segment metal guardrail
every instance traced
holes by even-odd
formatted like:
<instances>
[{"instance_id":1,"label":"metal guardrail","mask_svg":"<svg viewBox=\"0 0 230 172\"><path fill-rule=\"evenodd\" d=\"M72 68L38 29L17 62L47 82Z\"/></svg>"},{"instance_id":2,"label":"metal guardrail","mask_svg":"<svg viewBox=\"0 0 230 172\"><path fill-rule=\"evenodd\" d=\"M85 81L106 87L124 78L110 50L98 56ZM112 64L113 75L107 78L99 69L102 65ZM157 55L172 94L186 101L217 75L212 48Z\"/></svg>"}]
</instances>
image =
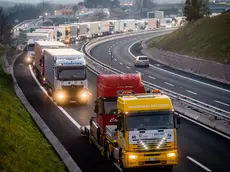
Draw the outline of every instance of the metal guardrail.
<instances>
[{"instance_id":1,"label":"metal guardrail","mask_svg":"<svg viewBox=\"0 0 230 172\"><path fill-rule=\"evenodd\" d=\"M212 115L217 119L222 119L227 121L230 122L230 112L221 109L207 104L189 97L177 93L159 86L146 81L143 81L144 85L149 88L152 89L159 89L164 93L165 93L174 100L178 101L191 108L192 109L202 113L207 113L208 115ZM118 35L114 35L110 37L106 37L93 40L86 43L82 46L82 51L86 56L87 64L90 69L94 71L94 73L98 74L102 73L111 74L115 74L115 73L119 74L123 74L124 73L108 65L103 63L96 59L89 53L92 48L101 43L110 40L112 40L108 38L116 39L127 36L128 35L124 35L120 34ZM143 34L147 32L145 32L139 32L138 34ZM138 33L130 33L129 35L137 34Z\"/></svg>"}]
</instances>

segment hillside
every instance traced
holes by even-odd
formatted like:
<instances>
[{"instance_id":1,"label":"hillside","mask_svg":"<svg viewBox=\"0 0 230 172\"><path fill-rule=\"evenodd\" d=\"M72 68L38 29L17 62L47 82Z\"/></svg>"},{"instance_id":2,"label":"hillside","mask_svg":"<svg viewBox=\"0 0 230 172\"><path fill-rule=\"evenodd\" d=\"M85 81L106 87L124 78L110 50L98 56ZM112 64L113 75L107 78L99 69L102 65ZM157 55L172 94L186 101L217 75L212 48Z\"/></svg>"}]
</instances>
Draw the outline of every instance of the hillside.
<instances>
[{"instance_id":1,"label":"hillside","mask_svg":"<svg viewBox=\"0 0 230 172\"><path fill-rule=\"evenodd\" d=\"M201 19L193 23L189 24L166 36L161 39L155 39L151 40L148 44L149 48L155 46L155 47L164 49L170 51L201 58L208 60L215 61L226 64L230 64L230 13L226 13L215 17Z\"/></svg>"},{"instance_id":2,"label":"hillside","mask_svg":"<svg viewBox=\"0 0 230 172\"><path fill-rule=\"evenodd\" d=\"M44 137L37 126L33 121L30 115L26 110L14 92L13 83L11 75L5 74L2 68L2 64L0 60L0 126L0 172L28 172L32 171L41 172L46 172L50 171L58 172L62 172L66 171L65 167L63 163L59 158L51 146L48 142ZM3 46L0 45L0 58L3 53Z\"/></svg>"}]
</instances>

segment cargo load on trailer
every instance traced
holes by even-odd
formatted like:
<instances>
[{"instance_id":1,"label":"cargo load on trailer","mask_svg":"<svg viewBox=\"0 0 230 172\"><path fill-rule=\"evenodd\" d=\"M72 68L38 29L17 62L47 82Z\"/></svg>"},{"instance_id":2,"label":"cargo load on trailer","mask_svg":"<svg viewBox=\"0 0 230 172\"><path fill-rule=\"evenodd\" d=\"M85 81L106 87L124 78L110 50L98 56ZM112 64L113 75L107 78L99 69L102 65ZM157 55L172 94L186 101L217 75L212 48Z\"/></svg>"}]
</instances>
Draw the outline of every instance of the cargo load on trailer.
<instances>
[{"instance_id":1,"label":"cargo load on trailer","mask_svg":"<svg viewBox=\"0 0 230 172\"><path fill-rule=\"evenodd\" d=\"M44 75L44 49L53 49L64 48L67 46L63 43L58 41L36 41L35 44L35 58L33 64L34 69L36 76L42 84L45 84L46 81Z\"/></svg>"},{"instance_id":2,"label":"cargo load on trailer","mask_svg":"<svg viewBox=\"0 0 230 172\"><path fill-rule=\"evenodd\" d=\"M93 38L98 36L99 32L99 26L100 22L89 22L88 25L88 32L87 37L89 38Z\"/></svg>"}]
</instances>

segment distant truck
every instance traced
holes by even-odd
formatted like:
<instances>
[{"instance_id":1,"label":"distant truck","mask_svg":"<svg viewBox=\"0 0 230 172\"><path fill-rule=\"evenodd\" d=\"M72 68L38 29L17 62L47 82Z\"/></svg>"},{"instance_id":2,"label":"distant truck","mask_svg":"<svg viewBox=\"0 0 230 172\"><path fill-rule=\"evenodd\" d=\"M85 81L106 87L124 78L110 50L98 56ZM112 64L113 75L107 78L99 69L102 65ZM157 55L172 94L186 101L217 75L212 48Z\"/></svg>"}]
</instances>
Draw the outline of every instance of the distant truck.
<instances>
[{"instance_id":1,"label":"distant truck","mask_svg":"<svg viewBox=\"0 0 230 172\"><path fill-rule=\"evenodd\" d=\"M88 24L86 23L80 23L76 26L78 27L77 34L77 40L82 40L86 38L88 34Z\"/></svg>"},{"instance_id":2,"label":"distant truck","mask_svg":"<svg viewBox=\"0 0 230 172\"><path fill-rule=\"evenodd\" d=\"M155 18L150 18L152 19L148 19L148 30L152 30L156 28L157 28L157 19Z\"/></svg>"},{"instance_id":3,"label":"distant truck","mask_svg":"<svg viewBox=\"0 0 230 172\"><path fill-rule=\"evenodd\" d=\"M118 20L112 20L108 21L110 22L110 34L115 34L113 33L117 34L115 33L120 33L120 21Z\"/></svg>"},{"instance_id":4,"label":"distant truck","mask_svg":"<svg viewBox=\"0 0 230 172\"><path fill-rule=\"evenodd\" d=\"M33 66L36 76L43 85L44 85L46 81L44 75L44 50L45 48L52 49L65 48L66 46L65 44L58 41L36 41L35 44L35 56L33 64Z\"/></svg>"},{"instance_id":5,"label":"distant truck","mask_svg":"<svg viewBox=\"0 0 230 172\"><path fill-rule=\"evenodd\" d=\"M100 22L92 22L88 23L88 32L87 37L89 38L93 38L98 36L99 32L99 28Z\"/></svg>"},{"instance_id":6,"label":"distant truck","mask_svg":"<svg viewBox=\"0 0 230 172\"><path fill-rule=\"evenodd\" d=\"M26 49L27 52L25 57L24 62L28 64L32 64L34 59L34 53L35 41L33 39L29 39L27 42Z\"/></svg>"},{"instance_id":7,"label":"distant truck","mask_svg":"<svg viewBox=\"0 0 230 172\"><path fill-rule=\"evenodd\" d=\"M25 56L24 61L27 64L32 64L34 60L34 56L35 54L34 49L35 45L35 41L41 40L46 41L49 39L49 35L46 33L27 33L27 39L26 52L27 52Z\"/></svg>"},{"instance_id":8,"label":"distant truck","mask_svg":"<svg viewBox=\"0 0 230 172\"><path fill-rule=\"evenodd\" d=\"M101 20L100 25L99 29L100 27L99 35L102 36L109 35L110 33L110 22L108 21L102 21Z\"/></svg>"},{"instance_id":9,"label":"distant truck","mask_svg":"<svg viewBox=\"0 0 230 172\"><path fill-rule=\"evenodd\" d=\"M44 75L46 82L46 88L48 93L58 105L68 103L73 101L82 104L87 104L88 100L88 90L87 73L86 62L82 53L77 51L73 49L65 48L66 49L44 49Z\"/></svg>"},{"instance_id":10,"label":"distant truck","mask_svg":"<svg viewBox=\"0 0 230 172\"><path fill-rule=\"evenodd\" d=\"M54 36L54 30L52 29L37 29L32 33L47 33L48 35L48 40L51 41L53 40Z\"/></svg>"},{"instance_id":11,"label":"distant truck","mask_svg":"<svg viewBox=\"0 0 230 172\"><path fill-rule=\"evenodd\" d=\"M124 29L126 32L130 32L136 30L136 21L134 20L125 20L125 24Z\"/></svg>"}]
</instances>

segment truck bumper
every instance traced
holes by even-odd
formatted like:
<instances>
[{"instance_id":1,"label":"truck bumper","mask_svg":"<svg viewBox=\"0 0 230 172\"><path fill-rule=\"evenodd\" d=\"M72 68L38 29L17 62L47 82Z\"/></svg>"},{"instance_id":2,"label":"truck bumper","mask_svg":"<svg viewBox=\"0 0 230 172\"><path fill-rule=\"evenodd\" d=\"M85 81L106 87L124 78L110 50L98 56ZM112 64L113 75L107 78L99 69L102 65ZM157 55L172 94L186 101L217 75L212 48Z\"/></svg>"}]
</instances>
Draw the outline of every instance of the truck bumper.
<instances>
[{"instance_id":1,"label":"truck bumper","mask_svg":"<svg viewBox=\"0 0 230 172\"><path fill-rule=\"evenodd\" d=\"M81 89L73 90L67 89L64 89L56 91L54 97L55 95L55 100L58 102L63 103L67 103L74 102L82 104L87 104L88 100L89 100L89 96L88 91L87 89Z\"/></svg>"},{"instance_id":2,"label":"truck bumper","mask_svg":"<svg viewBox=\"0 0 230 172\"><path fill-rule=\"evenodd\" d=\"M136 152L126 152L124 156L124 159L123 164L125 168L130 168L155 167L173 166L178 164L178 155L177 150L171 150L173 151L155 152L149 152L143 153L145 152L140 153Z\"/></svg>"}]
</instances>

